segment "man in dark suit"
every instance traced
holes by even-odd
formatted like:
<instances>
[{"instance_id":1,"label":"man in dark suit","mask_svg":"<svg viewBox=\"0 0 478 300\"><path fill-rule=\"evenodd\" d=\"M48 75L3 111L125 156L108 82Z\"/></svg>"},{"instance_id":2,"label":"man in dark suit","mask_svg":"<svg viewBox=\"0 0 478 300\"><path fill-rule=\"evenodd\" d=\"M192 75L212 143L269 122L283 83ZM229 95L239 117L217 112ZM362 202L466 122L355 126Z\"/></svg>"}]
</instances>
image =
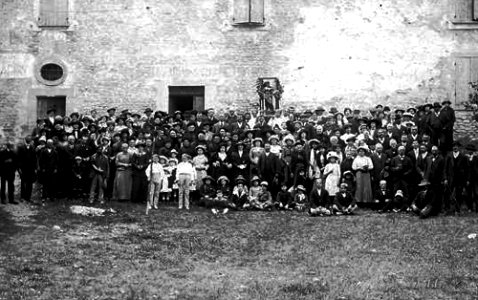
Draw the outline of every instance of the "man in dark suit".
<instances>
[{"instance_id":1,"label":"man in dark suit","mask_svg":"<svg viewBox=\"0 0 478 300\"><path fill-rule=\"evenodd\" d=\"M419 160L420 156L420 146L418 140L414 140L411 145L411 150L407 153L407 157L409 157L412 163L412 172L411 172L409 191L411 200L415 198L418 192L418 184L421 182L422 178L420 174L417 170L417 161Z\"/></svg>"},{"instance_id":2,"label":"man in dark suit","mask_svg":"<svg viewBox=\"0 0 478 300\"><path fill-rule=\"evenodd\" d=\"M466 182L467 194L467 206L470 211L478 212L478 179L477 181L478 175L478 156L475 155L477 150L476 145L470 144L466 146L467 153L468 151L467 158L467 178Z\"/></svg>"},{"instance_id":3,"label":"man in dark suit","mask_svg":"<svg viewBox=\"0 0 478 300\"><path fill-rule=\"evenodd\" d=\"M230 128L230 124L226 122L225 117L226 116L221 115L219 118L218 122L213 125L213 129L212 131L216 134L220 133L219 132L222 128L226 129L226 131L230 132L231 126Z\"/></svg>"},{"instance_id":4,"label":"man in dark suit","mask_svg":"<svg viewBox=\"0 0 478 300\"><path fill-rule=\"evenodd\" d=\"M280 183L279 181L281 168L281 163L277 155L270 152L272 146L268 143L265 143L264 148L265 151L259 156L258 163L258 170L260 178L264 181L267 181L269 184L271 193L274 198L278 191Z\"/></svg>"},{"instance_id":5,"label":"man in dark suit","mask_svg":"<svg viewBox=\"0 0 478 300\"><path fill-rule=\"evenodd\" d=\"M45 128L49 131L53 130L55 123L55 119L56 109L52 108L51 108L47 110L47 117L45 120Z\"/></svg>"},{"instance_id":6,"label":"man in dark suit","mask_svg":"<svg viewBox=\"0 0 478 300\"><path fill-rule=\"evenodd\" d=\"M442 102L443 107L440 111L438 116L442 126L440 141L440 147L441 151L446 152L452 150L453 145L453 132L454 124L456 120L454 111L449 100L446 100Z\"/></svg>"},{"instance_id":7,"label":"man in dark suit","mask_svg":"<svg viewBox=\"0 0 478 300\"><path fill-rule=\"evenodd\" d=\"M452 213L451 209L458 213L459 212L464 199L464 195L465 191L467 176L467 171L468 165L466 156L460 151L461 146L460 142L453 142L453 151L447 154L445 161L446 165L445 166L448 181L448 185L445 190L444 204L444 208L447 213Z\"/></svg>"},{"instance_id":8,"label":"man in dark suit","mask_svg":"<svg viewBox=\"0 0 478 300\"><path fill-rule=\"evenodd\" d=\"M32 201L31 200L31 196L33 187L33 183L36 181L37 160L36 152L34 146L33 141L31 136L27 136L24 141L23 145L19 146L18 151L18 171L20 175L21 181L21 198L28 202Z\"/></svg>"},{"instance_id":9,"label":"man in dark suit","mask_svg":"<svg viewBox=\"0 0 478 300\"><path fill-rule=\"evenodd\" d=\"M237 146L237 151L233 152L231 156L232 164L233 164L234 178L236 178L240 175L242 175L246 180L246 182L249 182L248 177L249 177L249 173L250 161L249 153L246 153L245 148L245 146L243 142L239 142L235 145Z\"/></svg>"},{"instance_id":10,"label":"man in dark suit","mask_svg":"<svg viewBox=\"0 0 478 300\"><path fill-rule=\"evenodd\" d=\"M48 200L52 200L56 197L55 178L57 174L58 170L58 164L59 160L58 158L58 154L54 147L52 139L48 139L45 148L41 150L38 160L39 160L39 178L42 185L43 192L42 193L42 201Z\"/></svg>"},{"instance_id":11,"label":"man in dark suit","mask_svg":"<svg viewBox=\"0 0 478 300\"><path fill-rule=\"evenodd\" d=\"M431 143L434 145L439 145L440 138L441 134L441 130L443 129L443 125L441 120L439 116L440 114L441 105L438 103L434 103L433 107L433 111L431 113L429 118L428 123L431 133Z\"/></svg>"},{"instance_id":12,"label":"man in dark suit","mask_svg":"<svg viewBox=\"0 0 478 300\"><path fill-rule=\"evenodd\" d=\"M388 177L389 176L385 176L387 164L387 156L383 151L384 148L382 144L378 143L375 147L375 152L371 155L371 159L374 167L371 173L372 177L372 189L374 190L378 189L379 185L379 182L383 179L387 179Z\"/></svg>"},{"instance_id":13,"label":"man in dark suit","mask_svg":"<svg viewBox=\"0 0 478 300\"><path fill-rule=\"evenodd\" d=\"M426 172L428 175L428 180L430 183L430 187L429 191L432 193L431 198L431 210L428 215L436 215L440 213L442 205L444 188L443 187L444 183L446 183L445 160L439 152L438 146L432 146L432 155L428 157L427 161L428 171Z\"/></svg>"},{"instance_id":14,"label":"man in dark suit","mask_svg":"<svg viewBox=\"0 0 478 300\"><path fill-rule=\"evenodd\" d=\"M17 169L17 164L18 162L16 153L13 150L13 143L8 142L3 150L0 150L0 167L1 185L1 189L0 194L2 203L6 205L6 195L5 195L7 186L8 184L8 201L12 204L19 204L14 198L14 187L15 173Z\"/></svg>"},{"instance_id":15,"label":"man in dark suit","mask_svg":"<svg viewBox=\"0 0 478 300\"><path fill-rule=\"evenodd\" d=\"M391 174L393 185L393 192L394 196L399 189L403 192L405 200L410 200L409 188L411 176L413 169L412 161L405 154L406 150L404 146L398 146L398 155L392 158L390 165Z\"/></svg>"},{"instance_id":16,"label":"man in dark suit","mask_svg":"<svg viewBox=\"0 0 478 300\"><path fill-rule=\"evenodd\" d=\"M239 136L242 136L243 132L246 130L247 124L244 120L243 115L238 115L236 121L232 123L230 127L231 127L232 132L235 133L239 134Z\"/></svg>"}]
</instances>

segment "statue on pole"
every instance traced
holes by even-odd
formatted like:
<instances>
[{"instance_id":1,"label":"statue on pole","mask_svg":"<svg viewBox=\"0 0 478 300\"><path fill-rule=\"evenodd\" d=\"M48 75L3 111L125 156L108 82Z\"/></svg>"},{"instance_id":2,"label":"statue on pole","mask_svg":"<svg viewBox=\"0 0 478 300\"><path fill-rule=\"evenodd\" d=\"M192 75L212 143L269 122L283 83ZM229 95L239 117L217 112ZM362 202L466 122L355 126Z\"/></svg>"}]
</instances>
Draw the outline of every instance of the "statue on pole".
<instances>
[{"instance_id":1,"label":"statue on pole","mask_svg":"<svg viewBox=\"0 0 478 300\"><path fill-rule=\"evenodd\" d=\"M260 110L268 111L272 111L280 109L283 90L283 88L278 78L259 78L256 82L256 86L257 92L259 96L259 104Z\"/></svg>"}]
</instances>

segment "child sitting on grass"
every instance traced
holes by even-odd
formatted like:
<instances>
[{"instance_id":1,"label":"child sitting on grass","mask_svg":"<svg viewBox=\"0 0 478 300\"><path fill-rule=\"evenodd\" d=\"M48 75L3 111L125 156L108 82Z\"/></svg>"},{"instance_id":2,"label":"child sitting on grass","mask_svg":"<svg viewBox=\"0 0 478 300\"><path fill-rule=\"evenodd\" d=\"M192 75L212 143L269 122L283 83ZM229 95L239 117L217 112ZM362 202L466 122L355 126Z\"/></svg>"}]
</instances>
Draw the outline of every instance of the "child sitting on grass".
<instances>
[{"instance_id":1,"label":"child sitting on grass","mask_svg":"<svg viewBox=\"0 0 478 300\"><path fill-rule=\"evenodd\" d=\"M298 211L304 211L308 202L308 198L306 194L305 195L306 190L303 185L298 185L296 189L296 193L293 200L292 204L285 208L290 209L294 209Z\"/></svg>"},{"instance_id":2,"label":"child sitting on grass","mask_svg":"<svg viewBox=\"0 0 478 300\"><path fill-rule=\"evenodd\" d=\"M324 187L322 179L319 176L315 181L315 185L313 189L310 194L309 200L310 204L309 214L312 216L322 216L326 215L327 216L332 214L332 203L330 200L329 193Z\"/></svg>"},{"instance_id":3,"label":"child sitting on grass","mask_svg":"<svg viewBox=\"0 0 478 300\"><path fill-rule=\"evenodd\" d=\"M276 197L276 202L275 200L274 206L278 209L284 209L288 208L291 203L293 202L293 198L291 194L288 190L287 186L284 182L281 186L281 190L278 193Z\"/></svg>"},{"instance_id":4,"label":"child sitting on grass","mask_svg":"<svg viewBox=\"0 0 478 300\"><path fill-rule=\"evenodd\" d=\"M356 201L352 194L351 193L347 191L347 184L345 183L341 183L340 186L339 191L335 196L335 198L333 208L335 214L340 215L350 215L354 213L354 212L357 208Z\"/></svg>"},{"instance_id":5,"label":"child sitting on grass","mask_svg":"<svg viewBox=\"0 0 478 300\"><path fill-rule=\"evenodd\" d=\"M271 210L273 206L272 197L271 193L268 190L268 182L265 181L261 182L261 191L256 201L255 199L251 204L252 207L259 210Z\"/></svg>"},{"instance_id":6,"label":"child sitting on grass","mask_svg":"<svg viewBox=\"0 0 478 300\"><path fill-rule=\"evenodd\" d=\"M392 210L391 205L390 205L392 201L392 196L389 189L387 187L387 183L384 179L379 182L379 189L376 191L374 199L375 204L379 211L380 212L387 212Z\"/></svg>"},{"instance_id":7,"label":"child sitting on grass","mask_svg":"<svg viewBox=\"0 0 478 300\"><path fill-rule=\"evenodd\" d=\"M253 207L253 204L257 202L259 198L261 191L262 193L262 188L259 184L260 180L258 176L254 176L251 180L251 185L252 185L249 190L249 204L246 203L244 208Z\"/></svg>"},{"instance_id":8,"label":"child sitting on grass","mask_svg":"<svg viewBox=\"0 0 478 300\"><path fill-rule=\"evenodd\" d=\"M245 207L248 203L249 202L248 195L249 192L247 187L245 184L245 178L241 175L240 175L235 180L236 184L234 187L231 199L236 209L244 209Z\"/></svg>"},{"instance_id":9,"label":"child sitting on grass","mask_svg":"<svg viewBox=\"0 0 478 300\"><path fill-rule=\"evenodd\" d=\"M215 215L218 214L222 209L222 213L225 214L229 211L229 207L231 207L231 203L229 201L231 194L230 188L229 185L229 179L225 176L221 176L218 180L218 187L216 197L214 200L213 205L214 206L211 210Z\"/></svg>"},{"instance_id":10,"label":"child sitting on grass","mask_svg":"<svg viewBox=\"0 0 478 300\"><path fill-rule=\"evenodd\" d=\"M202 178L203 184L201 185L199 193L200 193L200 198L199 205L204 207L209 208L209 205L213 202L216 197L216 189L213 185L213 178L210 176L204 176L206 177Z\"/></svg>"}]
</instances>

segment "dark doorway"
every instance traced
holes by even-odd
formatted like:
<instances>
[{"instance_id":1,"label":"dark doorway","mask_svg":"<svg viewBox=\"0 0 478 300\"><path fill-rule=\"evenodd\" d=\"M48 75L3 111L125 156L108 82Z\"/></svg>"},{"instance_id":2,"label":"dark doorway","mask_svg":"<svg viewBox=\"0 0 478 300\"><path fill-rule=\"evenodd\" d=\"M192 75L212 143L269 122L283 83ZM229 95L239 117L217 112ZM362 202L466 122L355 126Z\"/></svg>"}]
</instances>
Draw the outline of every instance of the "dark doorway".
<instances>
[{"instance_id":1,"label":"dark doorway","mask_svg":"<svg viewBox=\"0 0 478 300\"><path fill-rule=\"evenodd\" d=\"M193 110L204 110L204 100L205 90L204 86L169 86L169 112L173 113L178 110L185 112Z\"/></svg>"},{"instance_id":2,"label":"dark doorway","mask_svg":"<svg viewBox=\"0 0 478 300\"><path fill-rule=\"evenodd\" d=\"M45 96L37 96L37 117L40 118L45 118L47 115L47 110L54 108L56 111L56 115L64 116L66 111L66 96L55 96L51 97Z\"/></svg>"}]
</instances>

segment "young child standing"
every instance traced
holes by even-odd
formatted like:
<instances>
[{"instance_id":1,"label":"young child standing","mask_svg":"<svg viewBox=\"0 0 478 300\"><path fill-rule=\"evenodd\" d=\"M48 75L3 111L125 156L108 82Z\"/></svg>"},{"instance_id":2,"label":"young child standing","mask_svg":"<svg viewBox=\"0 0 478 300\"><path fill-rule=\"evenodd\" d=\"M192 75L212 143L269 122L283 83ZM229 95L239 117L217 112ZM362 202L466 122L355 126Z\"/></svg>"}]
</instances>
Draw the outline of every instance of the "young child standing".
<instances>
[{"instance_id":1,"label":"young child standing","mask_svg":"<svg viewBox=\"0 0 478 300\"><path fill-rule=\"evenodd\" d=\"M157 154L153 154L152 163L148 165L147 169L145 171L149 185L148 211L152 206L154 209L158 209L158 203L160 196L160 192L164 183L164 172L163 167Z\"/></svg>"},{"instance_id":2,"label":"young child standing","mask_svg":"<svg viewBox=\"0 0 478 300\"><path fill-rule=\"evenodd\" d=\"M176 178L177 180L177 168L178 160L175 158L170 158L168 162L169 166L167 167L168 173L168 191L169 191L166 197L166 200L171 202L175 202L179 198L178 193L179 195L179 188Z\"/></svg>"},{"instance_id":3,"label":"young child standing","mask_svg":"<svg viewBox=\"0 0 478 300\"><path fill-rule=\"evenodd\" d=\"M324 169L323 174L325 181L325 189L331 197L330 202L333 202L335 196L338 191L339 193L339 187L341 175L340 166L338 163L338 155L332 151L327 154L327 158L328 162Z\"/></svg>"},{"instance_id":4,"label":"young child standing","mask_svg":"<svg viewBox=\"0 0 478 300\"><path fill-rule=\"evenodd\" d=\"M169 179L171 175L171 168L169 168L169 164L168 159L166 156L160 155L159 158L159 162L162 166L164 173L162 180L161 188L160 193L160 197L161 201L165 202L169 201L170 193L171 193L171 189L169 186Z\"/></svg>"},{"instance_id":5,"label":"young child standing","mask_svg":"<svg viewBox=\"0 0 478 300\"><path fill-rule=\"evenodd\" d=\"M178 165L176 170L177 176L177 181L179 189L179 195L178 208L183 210L183 206L186 210L190 210L190 202L189 204L191 182L195 179L195 170L193 166L190 161L191 157L187 154L182 154L181 159L183 160Z\"/></svg>"}]
</instances>

